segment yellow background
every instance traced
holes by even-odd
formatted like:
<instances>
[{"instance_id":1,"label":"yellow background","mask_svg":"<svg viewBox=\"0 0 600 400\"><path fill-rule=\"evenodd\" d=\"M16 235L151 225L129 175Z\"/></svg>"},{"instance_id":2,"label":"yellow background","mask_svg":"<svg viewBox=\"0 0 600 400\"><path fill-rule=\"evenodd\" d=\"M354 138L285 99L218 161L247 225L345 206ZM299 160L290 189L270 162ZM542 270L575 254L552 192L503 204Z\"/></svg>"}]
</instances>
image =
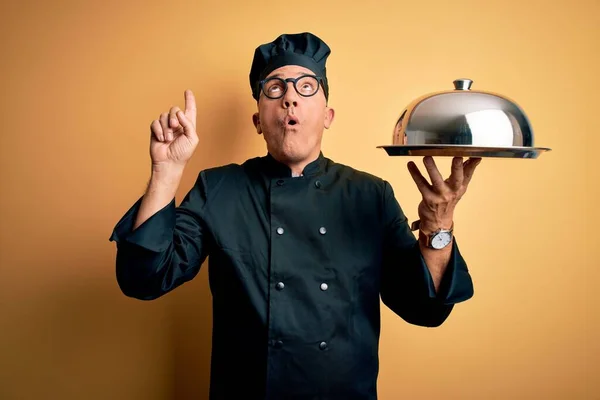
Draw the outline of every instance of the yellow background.
<instances>
[{"instance_id":1,"label":"yellow background","mask_svg":"<svg viewBox=\"0 0 600 400\"><path fill-rule=\"evenodd\" d=\"M44 1L3 2L0 11L1 74L0 239L0 399L202 399L207 395L210 352L211 314L206 268L191 282L155 302L134 301L121 295L114 277L115 246L107 240L115 223L143 191L149 175L149 123L172 105L183 105L183 90L192 88L198 100L198 130L201 141L178 192L178 201L188 191L200 169L265 154L264 140L254 132L250 116L255 110L247 79L254 48L284 32L311 31L324 39L333 50L327 66L331 89L330 105L338 111L332 129L326 131L323 150L328 157L390 180L409 219L414 220L420 195L407 170L405 158L389 157L375 146L390 143L396 118L411 100L428 92L451 89L454 78L473 78L473 89L495 91L511 97L527 112L536 133L535 144L554 149L536 160L484 159L456 214L456 235L475 282L475 297L457 307L446 323L437 329L409 326L384 307L381 346L380 399L599 399L600 335L597 250L599 221L597 155L599 140L600 3L596 1L504 1L274 2L241 0L237 2L181 1ZM446 175L450 160L442 157L437 163Z\"/></svg>"}]
</instances>

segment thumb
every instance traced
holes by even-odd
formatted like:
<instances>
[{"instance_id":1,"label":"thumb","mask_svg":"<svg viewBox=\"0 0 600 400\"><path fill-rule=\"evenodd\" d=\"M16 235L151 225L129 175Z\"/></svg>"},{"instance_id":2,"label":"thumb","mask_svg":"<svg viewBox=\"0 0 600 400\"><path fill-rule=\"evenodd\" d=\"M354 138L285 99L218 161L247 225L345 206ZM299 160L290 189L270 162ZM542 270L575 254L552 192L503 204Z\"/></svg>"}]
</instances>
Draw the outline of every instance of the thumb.
<instances>
[{"instance_id":1,"label":"thumb","mask_svg":"<svg viewBox=\"0 0 600 400\"><path fill-rule=\"evenodd\" d=\"M181 125L183 126L184 130L184 135L191 137L195 135L195 127L193 123L187 118L183 112L183 111L179 110L176 114Z\"/></svg>"}]
</instances>

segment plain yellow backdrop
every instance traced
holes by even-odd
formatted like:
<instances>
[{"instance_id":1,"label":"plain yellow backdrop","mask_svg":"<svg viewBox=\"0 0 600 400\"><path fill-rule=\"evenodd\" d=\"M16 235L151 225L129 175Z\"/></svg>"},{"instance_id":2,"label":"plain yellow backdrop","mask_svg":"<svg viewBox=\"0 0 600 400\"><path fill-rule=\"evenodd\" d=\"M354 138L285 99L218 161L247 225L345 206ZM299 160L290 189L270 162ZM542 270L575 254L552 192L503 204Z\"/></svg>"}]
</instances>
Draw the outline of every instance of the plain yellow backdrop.
<instances>
[{"instance_id":1,"label":"plain yellow backdrop","mask_svg":"<svg viewBox=\"0 0 600 400\"><path fill-rule=\"evenodd\" d=\"M264 140L254 132L250 116L256 110L247 79L254 48L284 32L310 31L322 37L333 49L327 66L331 89L330 103L337 116L322 145L326 156L390 180L409 219L415 219L420 195L406 168L407 158L389 157L375 146L391 143L393 127L403 108L416 97L430 92L451 89L454 78L472 78L473 88L505 94L521 105L534 125L535 144L554 149L536 160L484 159L456 213L456 235L475 282L475 297L457 307L443 326L433 329L410 326L383 307L379 390L381 399L599 399L600 335L598 283L598 180L600 60L600 3L596 1L472 1L367 2L179 1L52 1L3 2L0 9L1 108L0 184L0 399L201 399L207 397L210 359L211 303L205 267L193 281L153 303L133 300L121 295L114 277L115 246L107 240L115 223L143 191L149 175L149 123L172 105L183 105L183 90L192 88L198 100L198 130L201 140L180 188L178 202L189 189L200 169L266 154ZM440 169L447 175L450 159L439 158Z\"/></svg>"}]
</instances>

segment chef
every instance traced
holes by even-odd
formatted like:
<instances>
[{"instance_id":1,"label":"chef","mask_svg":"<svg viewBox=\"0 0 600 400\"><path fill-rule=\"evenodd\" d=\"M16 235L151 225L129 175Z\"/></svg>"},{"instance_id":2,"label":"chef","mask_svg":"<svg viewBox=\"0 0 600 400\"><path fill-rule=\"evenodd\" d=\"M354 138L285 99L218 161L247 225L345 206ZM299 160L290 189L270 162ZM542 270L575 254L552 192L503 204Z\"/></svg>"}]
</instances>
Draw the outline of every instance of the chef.
<instances>
[{"instance_id":1,"label":"chef","mask_svg":"<svg viewBox=\"0 0 600 400\"><path fill-rule=\"evenodd\" d=\"M252 117L257 133L265 138L267 153L241 163L219 166L199 171L195 183L178 207L174 198L186 165L199 142L196 127L196 104L192 91L186 90L184 110L174 106L151 123L151 176L146 190L118 222L109 240L117 242L116 279L124 295L143 300L157 299L195 277L206 258L213 303L213 336L210 399L377 399L380 301L407 323L434 328L446 321L455 304L473 297L472 279L453 235L453 214L457 203L464 194L480 159L453 158L451 174L445 181L430 156L423 159L430 181L426 179L412 161L407 167L423 197L418 209L419 220L414 235L388 181L330 160L321 151L322 134L334 121L334 110L328 104L329 88L325 63L331 51L326 43L311 33L285 34L256 48L249 75L252 94L257 103L257 111Z\"/></svg>"}]
</instances>

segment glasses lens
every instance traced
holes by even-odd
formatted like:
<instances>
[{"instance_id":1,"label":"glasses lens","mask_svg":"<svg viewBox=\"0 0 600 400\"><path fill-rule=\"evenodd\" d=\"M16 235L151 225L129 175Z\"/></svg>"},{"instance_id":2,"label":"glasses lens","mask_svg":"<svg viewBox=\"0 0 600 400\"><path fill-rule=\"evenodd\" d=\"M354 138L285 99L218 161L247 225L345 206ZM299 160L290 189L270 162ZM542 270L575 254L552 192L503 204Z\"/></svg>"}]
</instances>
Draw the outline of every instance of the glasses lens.
<instances>
[{"instance_id":1,"label":"glasses lens","mask_svg":"<svg viewBox=\"0 0 600 400\"><path fill-rule=\"evenodd\" d=\"M318 90L319 84L318 80L314 77L310 76L306 76L299 79L296 83L296 88L299 94L303 96L310 96L315 94Z\"/></svg>"},{"instance_id":2,"label":"glasses lens","mask_svg":"<svg viewBox=\"0 0 600 400\"><path fill-rule=\"evenodd\" d=\"M272 78L264 82L263 89L266 96L273 99L278 98L282 96L285 90L285 85L286 85L284 81L278 78Z\"/></svg>"}]
</instances>

